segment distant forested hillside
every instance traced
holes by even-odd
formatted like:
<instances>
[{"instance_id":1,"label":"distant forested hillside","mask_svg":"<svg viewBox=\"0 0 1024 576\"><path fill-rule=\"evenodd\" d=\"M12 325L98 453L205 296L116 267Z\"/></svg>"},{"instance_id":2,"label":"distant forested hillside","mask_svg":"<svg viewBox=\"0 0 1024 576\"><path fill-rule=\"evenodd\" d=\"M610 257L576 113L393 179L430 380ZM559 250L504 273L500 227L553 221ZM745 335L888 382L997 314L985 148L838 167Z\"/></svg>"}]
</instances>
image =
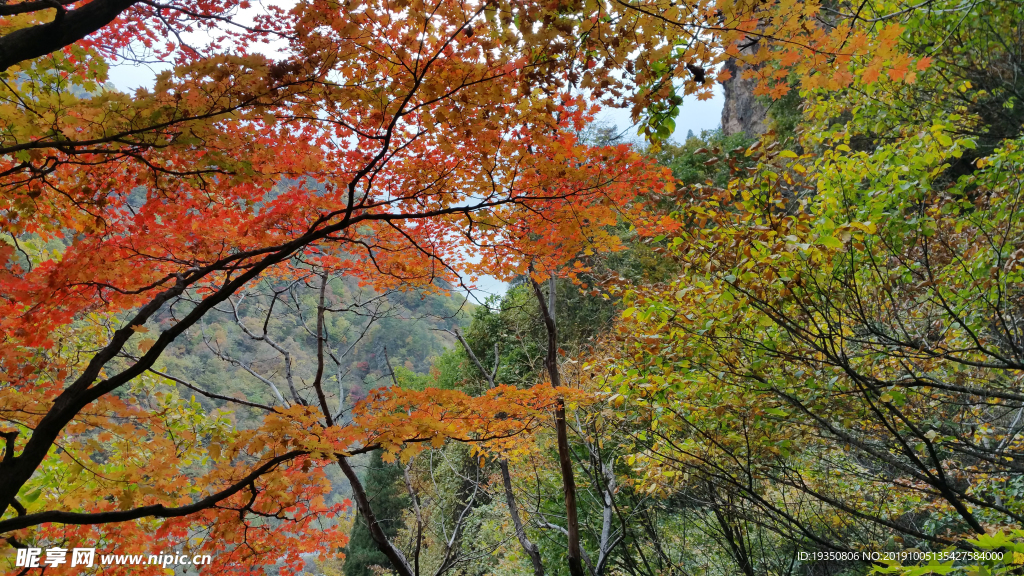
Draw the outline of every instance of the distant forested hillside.
<instances>
[{"instance_id":1,"label":"distant forested hillside","mask_svg":"<svg viewBox=\"0 0 1024 576\"><path fill-rule=\"evenodd\" d=\"M314 274L302 281L274 282L269 280L223 305L169 348L159 372L179 381L181 394L194 394L207 409L224 406L224 401L197 393L188 387L265 405L315 401L311 385L317 370L317 340L315 334L322 278ZM455 340L447 331L464 324L472 307L461 294L418 291L393 291L382 295L360 285L354 278L329 277L324 290L325 369L323 377L332 409L347 409L374 388L392 384L391 372L404 379L426 376L433 362ZM257 414L233 407L240 425ZM174 321L171 310L155 320L163 327Z\"/></svg>"}]
</instances>

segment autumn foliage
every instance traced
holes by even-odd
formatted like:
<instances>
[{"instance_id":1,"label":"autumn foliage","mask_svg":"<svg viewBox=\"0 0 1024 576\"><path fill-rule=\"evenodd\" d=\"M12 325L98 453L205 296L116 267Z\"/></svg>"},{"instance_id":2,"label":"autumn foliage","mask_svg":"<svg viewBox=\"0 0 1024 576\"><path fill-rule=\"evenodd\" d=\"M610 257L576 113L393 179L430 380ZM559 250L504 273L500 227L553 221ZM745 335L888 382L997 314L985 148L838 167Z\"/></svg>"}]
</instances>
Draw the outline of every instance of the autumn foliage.
<instances>
[{"instance_id":1,"label":"autumn foliage","mask_svg":"<svg viewBox=\"0 0 1024 576\"><path fill-rule=\"evenodd\" d=\"M533 530L565 531L571 573L597 575L625 568L661 532L650 499L677 497L701 502L730 542L763 530L781 541L838 550L857 537L876 543L886 529L935 545L957 546L1021 521L1020 511L994 495L1020 471L1018 430L1004 425L1020 402L1018 341L1020 132L990 128L1020 122L1005 85L979 87L978 68L956 63L980 52L957 32L954 6L934 17L899 3L863 7L802 2L407 1L303 1L290 6L208 1L11 2L0 6L0 417L6 444L0 466L0 530L12 550L34 544L83 543L143 554L165 549L213 553L216 573L259 573L270 563L292 574L304 568L299 554L337 555L347 540L343 521L357 508L374 541L400 575L418 574L428 506L412 496L417 534L409 547L375 530L373 507L350 461L375 450L403 466L410 494L424 452L462 446L482 485L501 492L515 538L538 575L554 561ZM347 410L328 401L328 277L345 277L374 292L444 293L486 275L521 283L538 328L525 328L510 310L494 335L463 338L465 381L486 382L474 390L402 387L396 377ZM170 349L229 307L255 341L267 342L271 309L260 329L231 300L260 282L290 286L311 277L323 278L308 324L316 367L302 391L268 405L241 396L214 396L224 409L208 410L161 370ZM734 150L692 151L726 167L724 186L681 180L636 147L584 137L601 105L627 106L656 150L673 131L684 94L708 98L727 58L739 58L762 96L802 98L801 129ZM620 319L614 332L559 325L555 294L566 285L602 301L567 301ZM110 65L147 58L164 63L152 85L124 94L108 84ZM551 468L556 447L561 474L534 478L563 500L520 515L515 504L528 469ZM456 566L462 519L435 562L438 574ZM352 501L330 502L335 468L352 486ZM941 529L910 527L905 518L919 508L935 514ZM746 574L779 572L733 549L737 566ZM573 470L593 486L593 519L573 484ZM858 466L882 471L832 483L830 473ZM237 426L232 406L259 413L255 426ZM640 265L624 279L614 260L639 254ZM646 564L649 573L675 573L665 555ZM829 444L838 441L864 458L854 464ZM127 573L160 573L148 566L114 568ZM510 346L527 348L507 366ZM942 410L946 420L920 424Z\"/></svg>"}]
</instances>

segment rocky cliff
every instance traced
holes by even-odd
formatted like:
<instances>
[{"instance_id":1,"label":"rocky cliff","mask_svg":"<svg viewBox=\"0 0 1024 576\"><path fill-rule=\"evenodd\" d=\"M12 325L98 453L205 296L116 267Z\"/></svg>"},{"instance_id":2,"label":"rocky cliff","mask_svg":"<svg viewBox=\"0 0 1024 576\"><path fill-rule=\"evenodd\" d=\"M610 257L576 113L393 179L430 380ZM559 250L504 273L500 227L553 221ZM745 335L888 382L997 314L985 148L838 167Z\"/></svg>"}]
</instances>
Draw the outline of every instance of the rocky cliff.
<instances>
[{"instance_id":1,"label":"rocky cliff","mask_svg":"<svg viewBox=\"0 0 1024 576\"><path fill-rule=\"evenodd\" d=\"M724 63L725 68L731 72L732 77L723 83L725 101L723 107L721 119L722 130L727 135L742 132L750 136L758 136L766 131L767 110L753 92L757 82L755 78L741 78L742 64L733 58Z\"/></svg>"}]
</instances>

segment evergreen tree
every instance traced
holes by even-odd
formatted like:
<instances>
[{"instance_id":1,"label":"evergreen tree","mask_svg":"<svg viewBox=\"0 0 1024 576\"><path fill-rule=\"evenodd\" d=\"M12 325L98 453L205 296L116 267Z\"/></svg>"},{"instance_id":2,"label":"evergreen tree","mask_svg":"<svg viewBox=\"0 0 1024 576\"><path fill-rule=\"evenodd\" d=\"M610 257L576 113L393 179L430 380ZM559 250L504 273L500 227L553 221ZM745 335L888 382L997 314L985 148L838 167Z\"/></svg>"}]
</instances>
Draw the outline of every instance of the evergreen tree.
<instances>
[{"instance_id":1,"label":"evergreen tree","mask_svg":"<svg viewBox=\"0 0 1024 576\"><path fill-rule=\"evenodd\" d=\"M372 508L384 533L390 538L394 538L402 524L402 511L411 505L409 499L401 483L402 470L399 463L385 463L382 458L382 451L378 450L372 453L370 464L363 482L371 501ZM391 569L392 565L386 556L378 550L372 539L366 519L359 513L355 521L347 548L344 569L345 576L375 576L370 566L380 566Z\"/></svg>"}]
</instances>

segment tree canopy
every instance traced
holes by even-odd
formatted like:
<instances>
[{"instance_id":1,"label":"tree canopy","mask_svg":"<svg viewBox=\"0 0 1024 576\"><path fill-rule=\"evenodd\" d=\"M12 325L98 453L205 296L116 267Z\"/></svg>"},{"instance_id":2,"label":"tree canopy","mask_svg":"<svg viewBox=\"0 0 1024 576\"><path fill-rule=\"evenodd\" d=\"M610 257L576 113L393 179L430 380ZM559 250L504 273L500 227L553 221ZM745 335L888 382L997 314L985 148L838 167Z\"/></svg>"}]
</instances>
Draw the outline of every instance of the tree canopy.
<instances>
[{"instance_id":1,"label":"tree canopy","mask_svg":"<svg viewBox=\"0 0 1024 576\"><path fill-rule=\"evenodd\" d=\"M1021 5L1005 0L849 3L503 0L231 2L122 0L28 1L0 5L0 437L0 528L17 574L13 550L85 544L143 555L160 550L211 554L217 573L301 572L316 557L326 572L348 543L401 576L454 573L682 574L713 573L1019 572L1023 560L1021 287ZM734 69L754 79L772 114L771 131L753 140L719 133L668 144L685 95L707 98ZM648 144L626 144L591 126L599 107L627 106ZM459 310L450 294L485 275L512 282L508 295L475 309ZM110 66L123 61L164 63L153 84L126 95L108 82ZM929 557L930 566L853 556L854 551L999 552L996 556ZM449 350L416 342L401 331L432 332ZM366 573L371 561L348 559L344 573ZM163 571L147 565L112 568L127 573Z\"/></svg>"}]
</instances>

